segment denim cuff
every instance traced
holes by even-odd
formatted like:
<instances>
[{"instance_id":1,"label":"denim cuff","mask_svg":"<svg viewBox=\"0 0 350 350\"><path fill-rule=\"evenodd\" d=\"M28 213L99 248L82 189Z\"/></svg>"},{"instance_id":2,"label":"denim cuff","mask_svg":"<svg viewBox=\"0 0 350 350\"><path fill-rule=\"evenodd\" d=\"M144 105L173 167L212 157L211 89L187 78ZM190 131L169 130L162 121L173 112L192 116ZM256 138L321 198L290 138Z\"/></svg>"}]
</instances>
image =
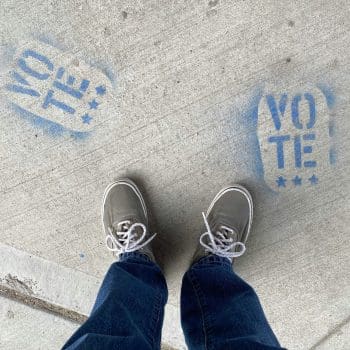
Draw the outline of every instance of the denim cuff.
<instances>
[{"instance_id":1,"label":"denim cuff","mask_svg":"<svg viewBox=\"0 0 350 350\"><path fill-rule=\"evenodd\" d=\"M119 261L122 262L133 260L144 262L149 262L154 263L154 261L149 258L148 255L135 251L134 252L130 252L124 253L119 256Z\"/></svg>"},{"instance_id":2,"label":"denim cuff","mask_svg":"<svg viewBox=\"0 0 350 350\"><path fill-rule=\"evenodd\" d=\"M199 268L204 265L208 266L209 265L220 265L228 268L232 268L232 262L227 258L212 254L210 254L206 256L201 258L192 265L191 268L195 268L197 267Z\"/></svg>"}]
</instances>

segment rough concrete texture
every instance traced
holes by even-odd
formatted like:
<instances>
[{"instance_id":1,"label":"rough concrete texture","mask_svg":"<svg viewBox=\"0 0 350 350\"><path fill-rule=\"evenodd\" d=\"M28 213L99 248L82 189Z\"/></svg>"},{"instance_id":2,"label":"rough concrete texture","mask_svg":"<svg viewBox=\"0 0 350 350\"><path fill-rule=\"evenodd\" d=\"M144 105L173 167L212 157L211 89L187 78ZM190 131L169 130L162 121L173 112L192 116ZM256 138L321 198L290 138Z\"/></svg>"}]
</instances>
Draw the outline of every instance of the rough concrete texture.
<instances>
[{"instance_id":1,"label":"rough concrete texture","mask_svg":"<svg viewBox=\"0 0 350 350\"><path fill-rule=\"evenodd\" d=\"M0 255L3 261L0 267L0 294L12 300L19 301L28 306L27 314L29 315L31 308L39 309L73 322L77 325L85 321L88 316L93 305L99 287L101 283L100 279L71 268L64 267L55 263L2 244L0 244ZM163 349L181 348L184 340L178 326L175 330L173 326L174 322L180 323L180 319L179 308L168 303L165 312L163 339ZM36 341L31 345L34 350L38 344ZM71 330L71 322L67 322L68 329ZM40 344L40 338L36 339ZM64 323L61 324L63 329Z\"/></svg>"},{"instance_id":2,"label":"rough concrete texture","mask_svg":"<svg viewBox=\"0 0 350 350\"><path fill-rule=\"evenodd\" d=\"M1 326L0 349L25 349L36 350L57 349L64 344L65 341L76 328L77 324L74 323L40 310L36 310L18 302L0 296L0 322Z\"/></svg>"},{"instance_id":3,"label":"rough concrete texture","mask_svg":"<svg viewBox=\"0 0 350 350\"><path fill-rule=\"evenodd\" d=\"M121 176L130 176L140 181L151 203L157 230L157 254L166 274L170 291L170 306L178 308L180 281L192 255L202 225L200 213L219 189L228 183L239 182L249 187L255 200L255 219L246 255L237 261L236 270L256 288L271 323L282 344L291 349L325 349L344 349L349 342L350 289L349 222L349 120L347 112L350 100L349 49L349 7L347 1L212 1L23 1L3 0L0 5L0 25L1 129L0 238L2 243L60 265L101 279L112 259L105 249L99 214L103 190L110 181ZM77 78L90 80L91 84L82 97L62 92L53 82L60 66ZM52 85L57 100L76 105L73 110L53 102L45 105L45 97Z\"/></svg>"}]
</instances>

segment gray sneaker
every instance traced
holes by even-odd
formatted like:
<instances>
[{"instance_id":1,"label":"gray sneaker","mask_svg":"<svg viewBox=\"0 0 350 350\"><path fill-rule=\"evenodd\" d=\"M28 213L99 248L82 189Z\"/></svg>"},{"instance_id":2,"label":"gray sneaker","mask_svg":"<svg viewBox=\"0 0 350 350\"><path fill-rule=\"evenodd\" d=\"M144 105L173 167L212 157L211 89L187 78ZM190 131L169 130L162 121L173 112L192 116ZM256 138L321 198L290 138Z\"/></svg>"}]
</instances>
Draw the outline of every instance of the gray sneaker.
<instances>
[{"instance_id":1,"label":"gray sneaker","mask_svg":"<svg viewBox=\"0 0 350 350\"><path fill-rule=\"evenodd\" d=\"M155 262L154 255L150 243L156 234L150 235L147 208L144 199L139 189L135 183L129 179L121 179L111 184L106 188L103 199L102 210L102 221L104 230L106 234L106 242L107 248L117 256L124 253L137 251L146 255Z\"/></svg>"},{"instance_id":2,"label":"gray sneaker","mask_svg":"<svg viewBox=\"0 0 350 350\"><path fill-rule=\"evenodd\" d=\"M243 255L246 249L245 244L251 229L253 214L253 202L250 193L243 186L237 185L232 186L222 189L215 197L209 207L206 214L202 213L206 230L200 237L198 248L193 257L193 262L197 261L201 258L208 255L213 254L218 256L227 258L231 261L235 258Z\"/></svg>"}]
</instances>

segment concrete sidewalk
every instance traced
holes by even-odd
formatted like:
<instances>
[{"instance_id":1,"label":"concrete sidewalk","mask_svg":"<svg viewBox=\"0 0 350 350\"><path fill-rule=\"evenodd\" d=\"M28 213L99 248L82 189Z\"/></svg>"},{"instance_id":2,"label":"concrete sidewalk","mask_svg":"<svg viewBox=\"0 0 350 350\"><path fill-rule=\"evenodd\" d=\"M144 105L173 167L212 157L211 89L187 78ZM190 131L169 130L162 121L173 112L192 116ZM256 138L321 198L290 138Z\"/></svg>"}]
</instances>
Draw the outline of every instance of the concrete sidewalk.
<instances>
[{"instance_id":1,"label":"concrete sidewalk","mask_svg":"<svg viewBox=\"0 0 350 350\"><path fill-rule=\"evenodd\" d=\"M320 0L287 2L265 1L137 1L24 1L2 0L0 14L5 20L0 23L0 113L1 129L0 204L1 308L0 347L22 349L26 333L34 341L26 343L27 349L58 348L89 312L98 286L113 258L105 249L100 220L101 197L105 186L118 177L129 175L140 182L151 204L157 229L157 254L166 274L170 293L164 332L164 345L179 349L185 348L179 321L179 294L181 278L187 268L203 224L200 215L220 188L234 182L242 183L252 191L255 203L255 218L247 252L236 264L237 272L256 288L271 324L282 344L290 349L348 349L350 345L349 325L350 309L349 171L350 125L347 113L350 100L349 47L349 7L346 1L325 2ZM58 333L51 340L47 329L56 329ZM33 329L27 319L42 326ZM76 294L77 285L85 291Z\"/></svg>"}]
</instances>

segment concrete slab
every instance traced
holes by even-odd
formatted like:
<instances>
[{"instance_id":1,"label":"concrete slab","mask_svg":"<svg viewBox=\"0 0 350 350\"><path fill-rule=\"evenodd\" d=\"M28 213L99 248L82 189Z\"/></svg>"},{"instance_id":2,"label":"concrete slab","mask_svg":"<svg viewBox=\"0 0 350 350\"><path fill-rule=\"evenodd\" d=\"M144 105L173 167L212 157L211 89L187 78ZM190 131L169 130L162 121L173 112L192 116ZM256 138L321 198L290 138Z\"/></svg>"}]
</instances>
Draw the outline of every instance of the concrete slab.
<instances>
[{"instance_id":1,"label":"concrete slab","mask_svg":"<svg viewBox=\"0 0 350 350\"><path fill-rule=\"evenodd\" d=\"M0 346L3 349L28 349L33 350L58 349L63 346L66 340L76 328L77 324L40 310L34 309L23 304L0 296L0 323L1 327Z\"/></svg>"},{"instance_id":2,"label":"concrete slab","mask_svg":"<svg viewBox=\"0 0 350 350\"><path fill-rule=\"evenodd\" d=\"M349 349L350 345L350 341L348 336L346 335L350 334L350 324L348 319L347 322L342 324L341 326L334 330L334 331L327 339L323 339L321 344L320 345L316 345L314 348L319 350L334 349L344 350Z\"/></svg>"},{"instance_id":3,"label":"concrete slab","mask_svg":"<svg viewBox=\"0 0 350 350\"><path fill-rule=\"evenodd\" d=\"M67 332L64 333L67 339L79 325L86 320L94 303L101 281L97 278L74 269L68 268L16 249L12 247L0 244L0 254L3 262L0 267L0 293L13 301L3 298L2 303L4 308L16 305L20 302L27 306L15 306L25 312L30 320L42 317L43 312L49 313L53 316L47 316L48 325L52 326L58 317L67 320ZM168 350L177 349L184 349L184 341L180 326L180 317L179 308L169 303L166 307L164 324L162 349ZM59 348L63 344L58 344L57 339L53 338L49 348ZM6 333L10 342L16 330ZM73 321L75 328L70 327ZM33 349L38 344L34 342ZM66 324L62 320L62 327Z\"/></svg>"},{"instance_id":4,"label":"concrete slab","mask_svg":"<svg viewBox=\"0 0 350 350\"><path fill-rule=\"evenodd\" d=\"M128 175L141 180L151 202L158 232L157 253L166 273L170 291L170 305L178 306L180 279L189 262L202 225L200 213L219 189L228 183L240 182L251 188L256 204L256 214L247 254L237 262L237 270L257 288L272 324L283 345L295 349L308 349L325 344L349 317L349 195L349 119L347 115L350 94L348 33L350 24L347 1L326 2L319 0L292 2L260 1L180 1L172 4L161 2L91 1L29 2L6 0L0 4L0 16L8 19L0 24L1 166L0 242L67 268L74 269L100 280L112 259L105 251L99 216L101 197L104 187L115 178ZM345 331L336 344L346 343L349 336Z\"/></svg>"}]
</instances>

